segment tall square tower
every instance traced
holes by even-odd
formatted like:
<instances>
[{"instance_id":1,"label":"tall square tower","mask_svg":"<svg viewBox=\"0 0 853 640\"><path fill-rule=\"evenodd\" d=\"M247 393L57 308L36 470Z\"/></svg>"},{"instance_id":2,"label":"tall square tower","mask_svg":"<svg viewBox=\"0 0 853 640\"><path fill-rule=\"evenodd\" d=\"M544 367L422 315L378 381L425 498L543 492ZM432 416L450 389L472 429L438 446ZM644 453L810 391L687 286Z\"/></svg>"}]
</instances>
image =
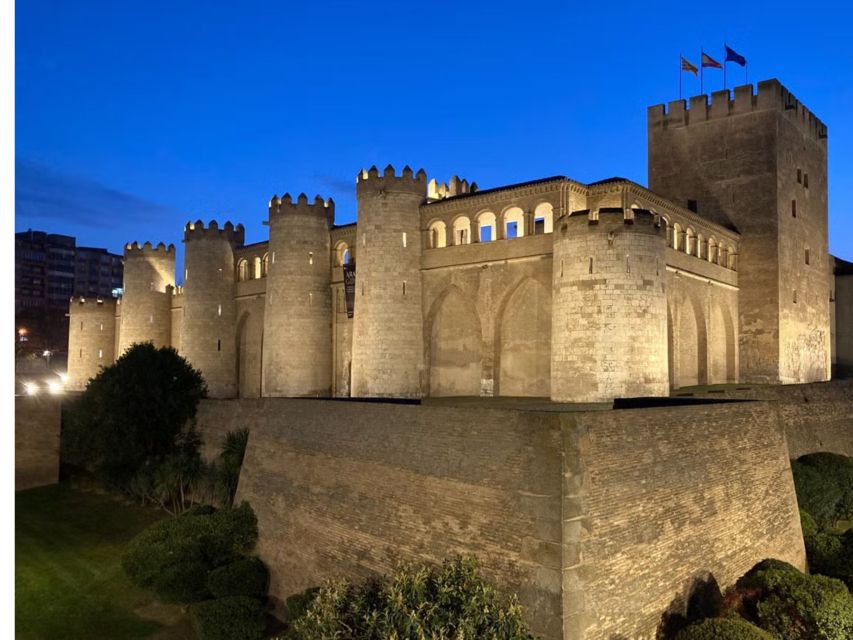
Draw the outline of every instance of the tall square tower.
<instances>
[{"instance_id":1,"label":"tall square tower","mask_svg":"<svg viewBox=\"0 0 853 640\"><path fill-rule=\"evenodd\" d=\"M776 80L760 81L756 96L751 85L736 87L733 100L728 90L712 93L710 105L705 95L648 108L648 176L650 189L714 221L736 228L742 235L737 265L739 275L740 373L743 381L758 383L796 383L828 380L830 376L830 264L828 252L827 199L827 127Z\"/></svg>"}]
</instances>

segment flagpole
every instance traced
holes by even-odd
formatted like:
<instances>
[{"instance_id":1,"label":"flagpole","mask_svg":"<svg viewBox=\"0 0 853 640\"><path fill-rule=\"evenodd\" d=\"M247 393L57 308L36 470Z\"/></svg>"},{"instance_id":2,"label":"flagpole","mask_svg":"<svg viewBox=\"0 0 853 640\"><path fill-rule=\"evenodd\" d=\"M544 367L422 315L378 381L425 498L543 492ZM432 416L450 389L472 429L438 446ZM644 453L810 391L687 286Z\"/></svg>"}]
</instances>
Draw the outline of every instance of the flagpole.
<instances>
[{"instance_id":1,"label":"flagpole","mask_svg":"<svg viewBox=\"0 0 853 640\"><path fill-rule=\"evenodd\" d=\"M683 74L682 69L682 62L683 56L680 52L679 57L679 100L683 99L682 98L682 78Z\"/></svg>"},{"instance_id":2,"label":"flagpole","mask_svg":"<svg viewBox=\"0 0 853 640\"><path fill-rule=\"evenodd\" d=\"M704 58L704 49L700 49L700 95L704 95L704 66L703 62Z\"/></svg>"},{"instance_id":3,"label":"flagpole","mask_svg":"<svg viewBox=\"0 0 853 640\"><path fill-rule=\"evenodd\" d=\"M724 53L723 57L724 61L723 65L724 75L724 90L727 90L727 56L725 48L724 49ZM728 45L724 44L724 48Z\"/></svg>"}]
</instances>

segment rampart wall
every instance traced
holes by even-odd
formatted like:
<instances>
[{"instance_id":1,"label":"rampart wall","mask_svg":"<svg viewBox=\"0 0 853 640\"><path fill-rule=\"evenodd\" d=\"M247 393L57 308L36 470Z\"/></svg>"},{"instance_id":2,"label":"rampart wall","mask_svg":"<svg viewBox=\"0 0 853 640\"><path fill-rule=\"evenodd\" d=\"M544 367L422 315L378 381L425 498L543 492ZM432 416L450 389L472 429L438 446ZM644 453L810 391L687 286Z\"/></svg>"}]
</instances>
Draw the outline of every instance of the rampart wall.
<instances>
[{"instance_id":1,"label":"rampart wall","mask_svg":"<svg viewBox=\"0 0 853 640\"><path fill-rule=\"evenodd\" d=\"M713 574L723 587L768 555L803 566L804 554L784 435L770 406L752 402L594 412L541 412L501 409L267 398L256 400L204 401L199 411L201 434L248 426L251 434L236 499L252 502L259 517L260 555L272 568L271 594L278 600L335 576L357 576L389 571L400 559L437 560L456 553L474 553L502 589L518 593L534 631L546 639L653 638L661 615L697 575Z\"/></svg>"},{"instance_id":2,"label":"rampart wall","mask_svg":"<svg viewBox=\"0 0 853 640\"><path fill-rule=\"evenodd\" d=\"M57 483L59 474L60 427L61 422L60 401L56 398L32 396L15 396L15 491Z\"/></svg>"}]
</instances>

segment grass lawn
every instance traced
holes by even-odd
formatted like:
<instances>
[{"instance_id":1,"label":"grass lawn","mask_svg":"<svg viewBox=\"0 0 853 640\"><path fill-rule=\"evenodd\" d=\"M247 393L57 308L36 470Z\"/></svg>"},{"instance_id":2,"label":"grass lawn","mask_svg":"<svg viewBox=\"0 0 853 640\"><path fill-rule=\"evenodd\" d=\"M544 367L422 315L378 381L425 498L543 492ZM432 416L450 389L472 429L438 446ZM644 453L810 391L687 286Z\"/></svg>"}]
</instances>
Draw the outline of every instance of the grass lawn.
<instances>
[{"instance_id":1,"label":"grass lawn","mask_svg":"<svg viewBox=\"0 0 853 640\"><path fill-rule=\"evenodd\" d=\"M15 509L16 593L16 637L25 640L45 639L54 640L118 640L148 638L163 640L187 640L194 637L188 621L177 606L160 604L148 593L133 586L123 573L120 562L124 545L147 525L165 516L162 512L133 505L113 497L79 490L65 484L17 492Z\"/></svg>"}]
</instances>

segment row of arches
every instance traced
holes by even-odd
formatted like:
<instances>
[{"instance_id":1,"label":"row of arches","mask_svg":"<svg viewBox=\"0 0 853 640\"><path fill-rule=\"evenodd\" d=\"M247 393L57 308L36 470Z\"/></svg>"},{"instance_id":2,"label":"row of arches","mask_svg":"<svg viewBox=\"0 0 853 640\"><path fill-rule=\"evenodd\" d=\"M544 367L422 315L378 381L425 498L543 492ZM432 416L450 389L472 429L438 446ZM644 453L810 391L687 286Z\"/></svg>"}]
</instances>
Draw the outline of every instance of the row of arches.
<instances>
[{"instance_id":1,"label":"row of arches","mask_svg":"<svg viewBox=\"0 0 853 640\"><path fill-rule=\"evenodd\" d=\"M668 334L670 385L673 389L698 385L735 382L737 377L735 344L736 340L734 320L728 306L719 301L712 301L708 304L702 304L696 296L680 296L668 305Z\"/></svg>"},{"instance_id":2,"label":"row of arches","mask_svg":"<svg viewBox=\"0 0 853 640\"><path fill-rule=\"evenodd\" d=\"M525 236L545 234L553 232L553 205L548 202L542 202L526 213L520 206L509 206L498 214L490 210L485 210L478 213L472 219L462 213L448 221L437 219L430 222L427 228L429 248L443 248L449 246L488 242L500 239L512 239Z\"/></svg>"},{"instance_id":3,"label":"row of arches","mask_svg":"<svg viewBox=\"0 0 853 640\"><path fill-rule=\"evenodd\" d=\"M670 224L666 217L660 217L666 225L667 243L673 249L724 267L733 270L737 270L737 253L733 246L717 240L713 235L706 237L701 233L697 233L691 226L684 226L679 223Z\"/></svg>"},{"instance_id":4,"label":"row of arches","mask_svg":"<svg viewBox=\"0 0 853 640\"><path fill-rule=\"evenodd\" d=\"M242 258L238 260L236 267L237 275L236 277L238 282L262 278L266 277L269 267L269 254L266 253L261 256L255 256L251 258Z\"/></svg>"}]
</instances>

